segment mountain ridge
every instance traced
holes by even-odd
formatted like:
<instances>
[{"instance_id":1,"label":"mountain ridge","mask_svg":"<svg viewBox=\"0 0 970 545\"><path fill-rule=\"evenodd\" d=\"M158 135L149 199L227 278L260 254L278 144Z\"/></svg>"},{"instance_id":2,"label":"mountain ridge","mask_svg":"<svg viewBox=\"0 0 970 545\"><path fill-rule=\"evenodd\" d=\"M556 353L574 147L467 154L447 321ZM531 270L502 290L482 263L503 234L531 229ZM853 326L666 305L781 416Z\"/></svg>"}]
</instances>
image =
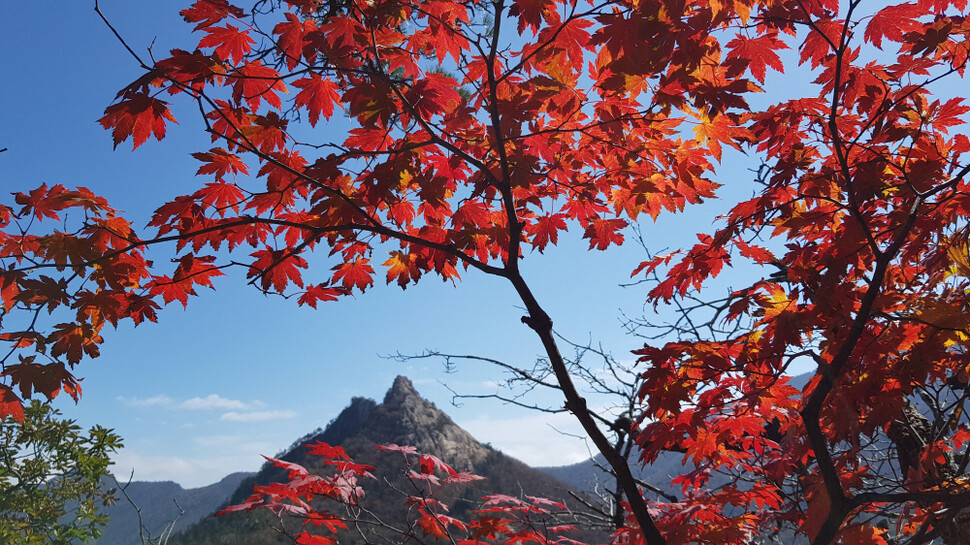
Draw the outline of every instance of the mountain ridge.
<instances>
[{"instance_id":1,"label":"mountain ridge","mask_svg":"<svg viewBox=\"0 0 970 545\"><path fill-rule=\"evenodd\" d=\"M111 479L104 487L117 489L115 503L101 509L110 519L99 539L90 542L96 545L123 545L140 544L139 531L142 527L153 537L158 537L174 522L173 530L177 532L185 529L225 503L226 499L236 490L241 482L255 474L251 472L234 472L209 485L187 489L173 481L134 481L123 483ZM142 522L139 522L137 509L141 511Z\"/></svg>"},{"instance_id":2,"label":"mountain ridge","mask_svg":"<svg viewBox=\"0 0 970 545\"><path fill-rule=\"evenodd\" d=\"M498 493L517 497L524 493L574 504L574 489L478 441L431 402L421 397L407 377L398 376L380 403L356 396L324 430L310 437L306 443L322 442L342 446L356 462L375 467L376 482L369 480L365 483L367 509L382 516L387 523L384 528L368 527L359 530L365 535L342 534L341 544L373 542L394 543L399 536L387 530L386 526L407 527L409 517L413 517L413 509L406 504L402 491L411 490L414 485L402 470L401 453L378 450L375 446L389 444L408 445L423 453L433 454L456 469L484 476L485 480L437 491L436 497L451 507L450 516L461 518L480 505L482 496ZM286 537L270 529L269 522L282 523L290 532L300 526L297 522L274 518L266 509L217 517L206 517L171 539L168 545L212 545L229 542L240 545L290 544ZM230 497L229 504L240 504L249 497L254 484L264 485L287 480L286 471L267 463L256 475L244 480ZM312 473L324 474L328 469L318 457L309 455L299 446L277 457L287 462L300 464ZM370 487L383 482L388 485Z\"/></svg>"}]
</instances>

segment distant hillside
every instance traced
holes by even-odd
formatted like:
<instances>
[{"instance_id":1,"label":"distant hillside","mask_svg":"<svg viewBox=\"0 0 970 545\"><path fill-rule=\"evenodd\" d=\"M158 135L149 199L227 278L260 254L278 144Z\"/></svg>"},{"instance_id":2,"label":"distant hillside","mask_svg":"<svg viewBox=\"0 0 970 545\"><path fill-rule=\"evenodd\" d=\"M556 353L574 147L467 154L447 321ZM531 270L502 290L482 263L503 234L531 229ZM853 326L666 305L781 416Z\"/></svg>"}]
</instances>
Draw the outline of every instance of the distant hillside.
<instances>
[{"instance_id":1,"label":"distant hillside","mask_svg":"<svg viewBox=\"0 0 970 545\"><path fill-rule=\"evenodd\" d=\"M174 531L181 531L211 513L226 501L244 479L251 477L255 474L242 472L229 475L213 485L191 489L184 489L175 482L151 482L133 481L125 487L125 491L131 499L130 503L119 490L116 494L117 502L101 511L110 516L110 521L101 537L92 543L99 545L141 545L138 516L135 506L141 510L143 527L154 537L159 537L174 520ZM110 488L119 488L118 484L112 481L105 485ZM184 514L179 516L180 507Z\"/></svg>"},{"instance_id":2,"label":"distant hillside","mask_svg":"<svg viewBox=\"0 0 970 545\"><path fill-rule=\"evenodd\" d=\"M459 471L465 470L483 476L485 480L463 485L440 498L452 507L451 515L460 518L479 505L482 496L495 493L516 496L524 494L546 497L578 505L570 496L570 487L545 474L480 443L432 403L421 397L407 378L398 377L380 405L371 399L357 398L321 433L308 440L343 446L355 461L377 467L376 480L365 483L366 494L362 507L380 515L387 524L402 527L407 522L409 509L401 493L412 486L401 471L400 454L376 450L374 446L393 443L412 446L423 452L436 455ZM290 544L289 540L273 529L274 517L264 509L252 512L205 518L172 539L168 545L257 545ZM249 496L254 483L265 484L286 479L283 471L265 465L257 475L242 482L231 498L230 503L239 503ZM373 527L362 528L365 537L349 532L340 536L341 545L395 542L395 537ZM297 447L284 454L281 459L300 464L315 472L325 471L316 457L306 455L303 448Z\"/></svg>"},{"instance_id":3,"label":"distant hillside","mask_svg":"<svg viewBox=\"0 0 970 545\"><path fill-rule=\"evenodd\" d=\"M604 487L613 491L616 487L615 481L604 468L609 467L600 453L593 458L566 466L542 467L535 468L572 487L592 495L600 496ZM636 478L664 492L678 495L680 487L671 487L671 481L673 477L684 472L683 459L683 454L666 452L659 455L657 460L649 466L643 468L637 464L636 455L631 458L631 468ZM647 498L655 499L648 493Z\"/></svg>"}]
</instances>

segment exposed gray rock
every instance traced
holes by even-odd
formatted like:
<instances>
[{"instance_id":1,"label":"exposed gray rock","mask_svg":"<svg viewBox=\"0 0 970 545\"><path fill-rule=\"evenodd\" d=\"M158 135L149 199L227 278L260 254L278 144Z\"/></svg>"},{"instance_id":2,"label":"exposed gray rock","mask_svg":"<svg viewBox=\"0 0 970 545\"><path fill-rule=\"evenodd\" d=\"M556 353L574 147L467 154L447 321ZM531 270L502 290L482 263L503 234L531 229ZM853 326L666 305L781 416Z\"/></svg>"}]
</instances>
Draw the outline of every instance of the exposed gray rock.
<instances>
[{"instance_id":1,"label":"exposed gray rock","mask_svg":"<svg viewBox=\"0 0 970 545\"><path fill-rule=\"evenodd\" d=\"M429 401L419 395L407 377L398 376L387 393L382 404L375 407L365 425L360 428L361 434L377 443L393 443L412 446L423 452L433 453L459 470L475 472L489 454L489 450L475 440L473 436L453 422L451 418Z\"/></svg>"}]
</instances>

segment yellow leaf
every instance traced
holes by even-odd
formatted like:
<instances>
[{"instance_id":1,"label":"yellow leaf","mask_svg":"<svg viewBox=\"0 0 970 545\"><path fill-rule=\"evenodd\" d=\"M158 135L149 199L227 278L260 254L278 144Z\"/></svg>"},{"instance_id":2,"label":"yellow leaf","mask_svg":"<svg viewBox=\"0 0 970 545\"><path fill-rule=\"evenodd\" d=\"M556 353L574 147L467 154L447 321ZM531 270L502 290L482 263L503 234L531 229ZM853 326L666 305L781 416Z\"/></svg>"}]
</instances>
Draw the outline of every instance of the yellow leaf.
<instances>
[{"instance_id":1,"label":"yellow leaf","mask_svg":"<svg viewBox=\"0 0 970 545\"><path fill-rule=\"evenodd\" d=\"M970 278L970 258L968 250L967 243L963 242L962 244L951 244L947 250L947 255L952 261L956 273L964 277Z\"/></svg>"}]
</instances>

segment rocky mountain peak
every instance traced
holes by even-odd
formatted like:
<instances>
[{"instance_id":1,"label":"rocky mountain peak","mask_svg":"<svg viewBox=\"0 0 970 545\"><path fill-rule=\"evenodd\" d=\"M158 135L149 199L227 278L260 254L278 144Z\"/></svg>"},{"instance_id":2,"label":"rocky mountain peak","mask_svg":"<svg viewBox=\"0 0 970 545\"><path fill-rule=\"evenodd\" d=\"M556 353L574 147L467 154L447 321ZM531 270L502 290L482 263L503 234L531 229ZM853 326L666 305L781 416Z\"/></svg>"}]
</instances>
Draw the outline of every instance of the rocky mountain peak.
<instances>
[{"instance_id":1,"label":"rocky mountain peak","mask_svg":"<svg viewBox=\"0 0 970 545\"><path fill-rule=\"evenodd\" d=\"M392 406L403 404L410 396L421 398L409 378L400 375L395 378L391 387L387 392L384 399L383 404Z\"/></svg>"},{"instance_id":2,"label":"rocky mountain peak","mask_svg":"<svg viewBox=\"0 0 970 545\"><path fill-rule=\"evenodd\" d=\"M432 403L421 396L407 377L398 376L386 394L383 403L374 408L362 433L378 443L387 442L413 446L422 452L433 452L461 470L472 470L488 456L488 450Z\"/></svg>"}]
</instances>

